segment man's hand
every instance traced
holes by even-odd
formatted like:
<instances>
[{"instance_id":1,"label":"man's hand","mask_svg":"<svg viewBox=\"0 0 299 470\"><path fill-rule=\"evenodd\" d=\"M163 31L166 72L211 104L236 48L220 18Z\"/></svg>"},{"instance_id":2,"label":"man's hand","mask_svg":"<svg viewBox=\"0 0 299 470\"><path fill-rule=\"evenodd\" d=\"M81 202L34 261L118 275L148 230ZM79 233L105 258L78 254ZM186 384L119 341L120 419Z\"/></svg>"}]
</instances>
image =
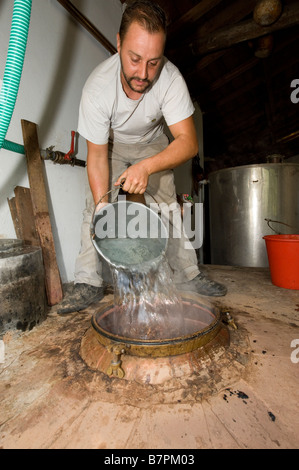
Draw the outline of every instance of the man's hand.
<instances>
[{"instance_id":1,"label":"man's hand","mask_svg":"<svg viewBox=\"0 0 299 470\"><path fill-rule=\"evenodd\" d=\"M143 194L146 190L148 183L149 174L146 169L145 164L145 160L128 167L119 177L114 186L118 186L125 180L123 184L122 189L126 192L133 194Z\"/></svg>"},{"instance_id":2,"label":"man's hand","mask_svg":"<svg viewBox=\"0 0 299 470\"><path fill-rule=\"evenodd\" d=\"M131 166L121 174L115 184L115 186L119 186L124 178L123 190L132 194L143 194L146 190L148 183L149 176L156 173L167 170L171 170L184 163L196 155L198 151L198 144L196 132L192 115L190 117L173 125L168 127L174 139L166 148L157 154L147 158Z\"/></svg>"}]
</instances>

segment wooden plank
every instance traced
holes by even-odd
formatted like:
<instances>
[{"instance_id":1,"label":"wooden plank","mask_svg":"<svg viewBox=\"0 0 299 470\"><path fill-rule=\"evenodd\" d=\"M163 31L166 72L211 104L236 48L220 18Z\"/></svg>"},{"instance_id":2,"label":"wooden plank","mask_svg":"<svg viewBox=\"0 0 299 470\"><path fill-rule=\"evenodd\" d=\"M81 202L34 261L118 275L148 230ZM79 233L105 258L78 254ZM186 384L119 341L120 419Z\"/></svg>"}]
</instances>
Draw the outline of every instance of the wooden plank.
<instances>
[{"instance_id":1,"label":"wooden plank","mask_svg":"<svg viewBox=\"0 0 299 470\"><path fill-rule=\"evenodd\" d=\"M7 199L11 214L17 238L22 240L23 239L23 235L21 226L19 222L19 219L16 206L16 201L14 196L13 198L9 199Z\"/></svg>"},{"instance_id":2,"label":"wooden plank","mask_svg":"<svg viewBox=\"0 0 299 470\"><path fill-rule=\"evenodd\" d=\"M21 225L22 229L23 240L29 244L35 246L40 246L40 242L36 228L35 221L32 204L31 193L30 189L28 188L17 186L14 191L15 192L16 206L17 211L20 225Z\"/></svg>"},{"instance_id":3,"label":"wooden plank","mask_svg":"<svg viewBox=\"0 0 299 470\"><path fill-rule=\"evenodd\" d=\"M35 246L40 246L40 242L38 234L36 229L35 222L32 205L31 194L30 189L24 187L18 186L14 189L15 197L8 201L14 225L16 233L17 238L24 240L27 244Z\"/></svg>"},{"instance_id":4,"label":"wooden plank","mask_svg":"<svg viewBox=\"0 0 299 470\"><path fill-rule=\"evenodd\" d=\"M56 258L56 254L49 213L43 172L44 168L44 163L40 155L36 124L25 120L21 120L22 127L28 174L31 193L32 204L36 227L39 237L42 250L45 272L45 279L47 296L49 305L54 305L60 302L63 298L63 294L60 276Z\"/></svg>"}]
</instances>

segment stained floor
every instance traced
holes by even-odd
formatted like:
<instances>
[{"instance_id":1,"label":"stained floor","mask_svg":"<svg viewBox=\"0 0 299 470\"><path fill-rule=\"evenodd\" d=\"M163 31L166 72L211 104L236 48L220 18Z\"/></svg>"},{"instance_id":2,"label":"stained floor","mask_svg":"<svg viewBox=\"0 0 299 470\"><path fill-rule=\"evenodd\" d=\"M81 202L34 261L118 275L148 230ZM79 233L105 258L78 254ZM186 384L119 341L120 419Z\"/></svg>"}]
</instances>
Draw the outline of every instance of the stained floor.
<instances>
[{"instance_id":1,"label":"stained floor","mask_svg":"<svg viewBox=\"0 0 299 470\"><path fill-rule=\"evenodd\" d=\"M57 315L53 306L45 322L27 332L7 333L4 338L5 346L4 362L0 364L0 447L4 449L272 449L294 449L299 447L298 392L299 366L299 291L284 289L272 285L268 268L247 268L205 265L205 269L212 278L227 285L228 293L225 297L212 300L221 310L230 312L238 328L228 326L231 340L229 346L219 348L203 356L187 356L194 365L185 372L182 358L180 375L177 366L173 373L156 382L120 379L88 366L80 354L82 341L90 331L90 320L96 305L82 312L62 317ZM152 378L163 373L163 363L159 359L148 362Z\"/></svg>"}]
</instances>

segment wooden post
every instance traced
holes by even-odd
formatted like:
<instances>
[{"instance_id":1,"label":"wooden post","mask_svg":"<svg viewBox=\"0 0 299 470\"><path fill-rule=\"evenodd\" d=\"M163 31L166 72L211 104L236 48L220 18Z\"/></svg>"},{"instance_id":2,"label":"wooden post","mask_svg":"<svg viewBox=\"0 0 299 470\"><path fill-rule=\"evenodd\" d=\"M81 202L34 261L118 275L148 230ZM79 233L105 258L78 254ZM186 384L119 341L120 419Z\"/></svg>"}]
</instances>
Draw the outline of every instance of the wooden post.
<instances>
[{"instance_id":1,"label":"wooden post","mask_svg":"<svg viewBox=\"0 0 299 470\"><path fill-rule=\"evenodd\" d=\"M21 121L27 165L32 204L36 227L39 237L42 250L45 272L45 279L47 296L49 305L54 305L58 303L62 300L63 296L61 281L56 259L56 254L53 237L49 213L43 172L44 166L40 154L37 132L36 124L25 120Z\"/></svg>"}]
</instances>

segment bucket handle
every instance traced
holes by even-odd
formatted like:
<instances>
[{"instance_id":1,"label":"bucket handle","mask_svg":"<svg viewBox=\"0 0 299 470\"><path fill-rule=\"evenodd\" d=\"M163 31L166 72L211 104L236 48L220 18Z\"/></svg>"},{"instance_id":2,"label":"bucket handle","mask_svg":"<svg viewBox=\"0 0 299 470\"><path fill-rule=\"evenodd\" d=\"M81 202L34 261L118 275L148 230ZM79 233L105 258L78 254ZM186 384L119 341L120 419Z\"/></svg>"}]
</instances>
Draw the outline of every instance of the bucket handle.
<instances>
[{"instance_id":1,"label":"bucket handle","mask_svg":"<svg viewBox=\"0 0 299 470\"><path fill-rule=\"evenodd\" d=\"M96 207L101 203L104 198L112 192L116 190L118 188L113 188L111 189L104 194L95 205L95 209L96 211ZM125 181L125 178L124 177L121 181L120 186L121 190Z\"/></svg>"},{"instance_id":2,"label":"bucket handle","mask_svg":"<svg viewBox=\"0 0 299 470\"><path fill-rule=\"evenodd\" d=\"M271 223L276 223L284 225L291 228L293 227L285 223L278 221L272 220L267 218L263 219L267 222L267 224L271 230L273 230L276 234L281 235L281 233L277 231L272 227L271 227L270 223L273 222Z\"/></svg>"},{"instance_id":3,"label":"bucket handle","mask_svg":"<svg viewBox=\"0 0 299 470\"><path fill-rule=\"evenodd\" d=\"M107 195L116 190L116 188L112 188L103 195L95 205L95 206L91 220L90 229L90 235L93 240L95 236L95 234L94 223L93 223L97 207ZM152 197L156 204L158 204L158 203L154 196L149 193L148 191L144 191L151 197ZM121 190L123 186L126 179L124 178L121 181L120 186Z\"/></svg>"},{"instance_id":4,"label":"bucket handle","mask_svg":"<svg viewBox=\"0 0 299 470\"><path fill-rule=\"evenodd\" d=\"M98 206L107 195L116 190L116 188L112 188L112 189L107 192L107 193L102 196L95 206L95 209ZM154 196L147 191L144 192L149 195L154 200L157 205L158 203ZM126 180L124 177L121 181L120 186L119 184L120 189L122 189L124 184Z\"/></svg>"}]
</instances>

